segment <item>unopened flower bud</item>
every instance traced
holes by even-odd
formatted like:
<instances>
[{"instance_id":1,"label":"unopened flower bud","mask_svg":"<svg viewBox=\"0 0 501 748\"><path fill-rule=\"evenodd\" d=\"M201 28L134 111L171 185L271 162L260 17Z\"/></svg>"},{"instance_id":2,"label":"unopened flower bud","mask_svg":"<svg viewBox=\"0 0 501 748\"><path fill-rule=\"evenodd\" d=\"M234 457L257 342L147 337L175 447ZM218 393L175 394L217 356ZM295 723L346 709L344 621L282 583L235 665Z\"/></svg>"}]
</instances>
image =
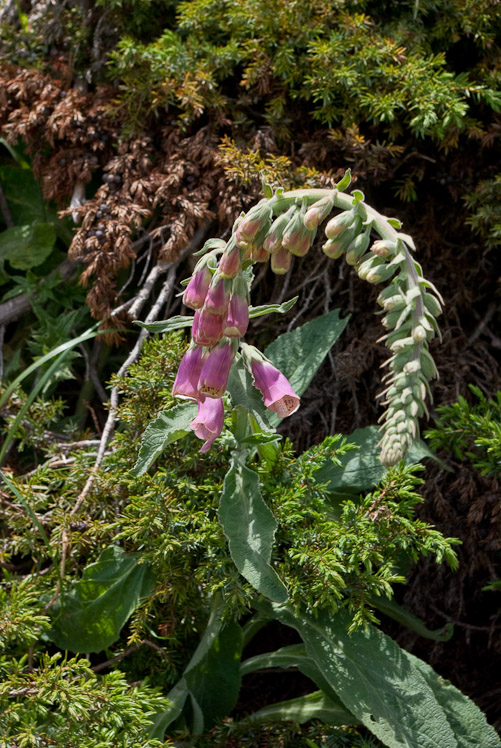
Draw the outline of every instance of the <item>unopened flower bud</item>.
<instances>
[{"instance_id":1,"label":"unopened flower bud","mask_svg":"<svg viewBox=\"0 0 501 748\"><path fill-rule=\"evenodd\" d=\"M262 232L265 236L269 228L272 217L272 209L268 201L265 199L250 209L239 224L235 234L236 242L240 245L242 241L244 247L246 243L253 242Z\"/></svg>"},{"instance_id":2,"label":"unopened flower bud","mask_svg":"<svg viewBox=\"0 0 501 748\"><path fill-rule=\"evenodd\" d=\"M285 247L281 246L278 250L271 254L271 267L272 271L276 274L285 274L289 270L292 260L292 256L288 250Z\"/></svg>"},{"instance_id":3,"label":"unopened flower bud","mask_svg":"<svg viewBox=\"0 0 501 748\"><path fill-rule=\"evenodd\" d=\"M384 240L380 239L375 241L371 247L371 251L378 257L383 258L396 251L397 244L388 240Z\"/></svg>"},{"instance_id":4,"label":"unopened flower bud","mask_svg":"<svg viewBox=\"0 0 501 748\"><path fill-rule=\"evenodd\" d=\"M416 342L420 342L427 339L425 338L427 337L426 330L421 325L417 325L414 329L412 333L413 338Z\"/></svg>"},{"instance_id":5,"label":"unopened flower bud","mask_svg":"<svg viewBox=\"0 0 501 748\"><path fill-rule=\"evenodd\" d=\"M333 194L325 197L317 201L308 209L304 215L303 220L305 227L310 230L316 229L325 218L329 215L332 210L334 201L334 192Z\"/></svg>"},{"instance_id":6,"label":"unopened flower bud","mask_svg":"<svg viewBox=\"0 0 501 748\"><path fill-rule=\"evenodd\" d=\"M207 264L205 264L199 269L195 270L183 294L183 303L188 307L195 310L199 309L203 306L212 278L212 274Z\"/></svg>"},{"instance_id":7,"label":"unopened flower bud","mask_svg":"<svg viewBox=\"0 0 501 748\"><path fill-rule=\"evenodd\" d=\"M270 257L270 253L262 246L258 247L253 247L250 254L251 258L254 262L267 262Z\"/></svg>"},{"instance_id":8,"label":"unopened flower bud","mask_svg":"<svg viewBox=\"0 0 501 748\"><path fill-rule=\"evenodd\" d=\"M292 206L287 212L280 215L274 220L264 241L263 246L268 252L272 253L278 250L282 243L282 238L285 230L291 218L298 210L296 206Z\"/></svg>"},{"instance_id":9,"label":"unopened flower bud","mask_svg":"<svg viewBox=\"0 0 501 748\"><path fill-rule=\"evenodd\" d=\"M310 248L314 240L316 233L316 229L310 230L304 225L301 215L297 214L290 222L284 233L282 241L283 246L287 248L293 255L302 257L306 255Z\"/></svg>"},{"instance_id":10,"label":"unopened flower bud","mask_svg":"<svg viewBox=\"0 0 501 748\"><path fill-rule=\"evenodd\" d=\"M368 230L355 237L347 248L345 257L346 261L349 265L355 265L366 251L370 242L370 230Z\"/></svg>"},{"instance_id":11,"label":"unopened flower bud","mask_svg":"<svg viewBox=\"0 0 501 748\"><path fill-rule=\"evenodd\" d=\"M322 246L322 250L326 255L328 257L332 259L337 259L342 256L346 248L346 244L341 241L328 239Z\"/></svg>"},{"instance_id":12,"label":"unopened flower bud","mask_svg":"<svg viewBox=\"0 0 501 748\"><path fill-rule=\"evenodd\" d=\"M224 279L230 279L235 277L239 272L241 267L240 248L235 244L232 246L228 245L220 260L218 269L220 276Z\"/></svg>"},{"instance_id":13,"label":"unopened flower bud","mask_svg":"<svg viewBox=\"0 0 501 748\"><path fill-rule=\"evenodd\" d=\"M403 367L403 371L407 374L411 374L416 373L421 370L421 365L419 360L414 360L409 362Z\"/></svg>"},{"instance_id":14,"label":"unopened flower bud","mask_svg":"<svg viewBox=\"0 0 501 748\"><path fill-rule=\"evenodd\" d=\"M231 281L225 279L217 272L213 277L205 300L204 309L214 314L225 314L227 310L230 298L231 290Z\"/></svg>"},{"instance_id":15,"label":"unopened flower bud","mask_svg":"<svg viewBox=\"0 0 501 748\"><path fill-rule=\"evenodd\" d=\"M219 343L208 355L203 364L198 383L198 390L201 395L212 398L220 398L225 392L230 371L234 358L234 350L233 345L229 339L223 338Z\"/></svg>"},{"instance_id":16,"label":"unopened flower bud","mask_svg":"<svg viewBox=\"0 0 501 748\"><path fill-rule=\"evenodd\" d=\"M360 230L361 225L361 221L360 217L354 214L353 210L349 210L335 216L328 222L325 228L325 234L328 239L335 239L347 229L354 226L357 230L354 235Z\"/></svg>"}]
</instances>

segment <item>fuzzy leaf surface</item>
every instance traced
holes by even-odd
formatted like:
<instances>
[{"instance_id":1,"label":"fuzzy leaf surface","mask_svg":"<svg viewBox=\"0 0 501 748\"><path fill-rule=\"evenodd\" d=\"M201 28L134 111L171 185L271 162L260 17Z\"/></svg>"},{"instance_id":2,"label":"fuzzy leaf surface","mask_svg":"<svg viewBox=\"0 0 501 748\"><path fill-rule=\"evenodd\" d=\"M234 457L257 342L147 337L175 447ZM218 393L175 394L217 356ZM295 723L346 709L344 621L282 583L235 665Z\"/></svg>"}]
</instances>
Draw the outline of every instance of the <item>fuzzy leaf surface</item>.
<instances>
[{"instance_id":1,"label":"fuzzy leaf surface","mask_svg":"<svg viewBox=\"0 0 501 748\"><path fill-rule=\"evenodd\" d=\"M371 625L366 631L358 629L351 634L346 633L350 623L349 615L343 611L334 616L321 610L315 618L304 613L297 616L283 606L272 605L276 615L281 622L294 628L299 632L305 644L307 652L346 707L389 748L458 748L458 743L444 712L428 684L400 647L390 638Z\"/></svg>"},{"instance_id":2,"label":"fuzzy leaf surface","mask_svg":"<svg viewBox=\"0 0 501 748\"><path fill-rule=\"evenodd\" d=\"M231 556L238 570L256 590L274 602L285 602L288 598L287 590L270 564L272 549L277 523L271 511L262 498L259 486L258 474L239 462L238 457L234 456L230 469L225 477L219 508L219 519L228 542Z\"/></svg>"},{"instance_id":3,"label":"fuzzy leaf surface","mask_svg":"<svg viewBox=\"0 0 501 748\"><path fill-rule=\"evenodd\" d=\"M158 414L156 418L149 423L143 434L139 454L135 465L131 472L136 477L143 475L167 446L171 443L187 435L190 431L189 424L195 417L197 413L197 404L191 401L178 404L171 408Z\"/></svg>"},{"instance_id":4,"label":"fuzzy leaf surface","mask_svg":"<svg viewBox=\"0 0 501 748\"><path fill-rule=\"evenodd\" d=\"M419 672L433 692L438 702L446 714L447 719L453 730L459 748L501 748L501 740L493 727L487 723L486 717L473 701L437 673L425 662L405 651L407 658Z\"/></svg>"}]
</instances>

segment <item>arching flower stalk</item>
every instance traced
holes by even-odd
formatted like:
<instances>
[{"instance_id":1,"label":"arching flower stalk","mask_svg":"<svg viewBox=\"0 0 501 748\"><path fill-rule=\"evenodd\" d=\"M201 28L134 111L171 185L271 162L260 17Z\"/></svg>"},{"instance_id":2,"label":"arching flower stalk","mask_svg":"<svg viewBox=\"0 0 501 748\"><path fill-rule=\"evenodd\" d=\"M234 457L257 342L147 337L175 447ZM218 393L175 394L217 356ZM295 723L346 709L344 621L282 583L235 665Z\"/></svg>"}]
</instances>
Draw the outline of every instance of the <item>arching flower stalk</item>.
<instances>
[{"instance_id":1,"label":"arching flower stalk","mask_svg":"<svg viewBox=\"0 0 501 748\"><path fill-rule=\"evenodd\" d=\"M191 334L194 344L181 363L174 389L174 395L199 399L201 414L194 422L196 433L206 440L202 451L206 451L216 437L213 430L209 439L201 425L204 417L203 405L209 398L219 401L216 423L222 427L220 399L224 393L231 366L240 349L242 357L264 399L265 405L283 418L299 408L299 398L283 375L256 349L240 341L248 326L249 312L250 275L244 270L255 262L270 262L272 272L283 275L290 269L292 255L303 256L311 248L319 225L328 219L333 209L341 211L328 220L325 227L326 241L321 248L329 258L338 259L344 255L348 264L354 267L360 278L372 284L390 283L378 296L385 333L382 338L392 354L384 365L388 370L383 379L386 387L380 395L386 408L382 418L381 460L386 465L393 465L403 457L419 433L418 418L426 412L425 397L430 394L428 380L438 375L428 348L429 341L440 332L435 319L441 311L442 298L433 285L424 279L421 267L411 256L415 248L411 237L400 232L400 221L383 216L365 203L361 191L355 190L351 196L342 192L350 183L349 172L333 190L308 189L285 192L279 189L274 193L265 185L265 198L236 220L230 241L211 240L206 244L207 252L198 263L184 295L185 304L196 310Z\"/></svg>"}]
</instances>

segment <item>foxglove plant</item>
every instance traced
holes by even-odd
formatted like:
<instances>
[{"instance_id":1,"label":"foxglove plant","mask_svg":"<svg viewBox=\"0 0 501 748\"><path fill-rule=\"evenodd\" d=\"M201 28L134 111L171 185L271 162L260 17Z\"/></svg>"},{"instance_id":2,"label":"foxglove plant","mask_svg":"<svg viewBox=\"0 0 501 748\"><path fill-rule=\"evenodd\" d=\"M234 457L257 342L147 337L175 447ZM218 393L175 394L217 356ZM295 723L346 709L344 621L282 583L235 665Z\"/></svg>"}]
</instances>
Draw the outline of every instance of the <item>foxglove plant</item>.
<instances>
[{"instance_id":1,"label":"foxglove plant","mask_svg":"<svg viewBox=\"0 0 501 748\"><path fill-rule=\"evenodd\" d=\"M210 240L207 244L207 252L198 263L184 295L185 304L196 310L193 321L192 336L196 348L182 361L174 387L174 394L181 397L191 397L203 402L203 398L221 398L224 393L232 362L238 358L239 343L246 332L249 318L249 298L251 275L247 270L254 262L269 262L273 273L284 274L289 270L293 255L303 256L311 249L319 226L327 219L323 252L331 259L345 258L361 278L372 284L390 282L377 298L383 313L382 322L386 332L382 337L391 352L384 378L385 388L380 395L386 408L382 418L381 460L387 466L393 465L403 457L419 433L418 418L426 412L425 397L430 394L428 380L438 375L428 348L429 341L436 335L440 335L436 320L441 311L442 298L433 285L424 279L421 267L410 254L415 248L411 237L399 231L401 225L398 220L384 217L365 203L363 193L356 189L350 196L342 191L349 186L350 176L348 172L335 189L305 189L286 192L265 187L265 198L236 220L230 241ZM283 418L299 408L299 398L283 375L255 349L240 342L241 356L263 396L265 405ZM340 211L329 219L334 208Z\"/></svg>"}]
</instances>

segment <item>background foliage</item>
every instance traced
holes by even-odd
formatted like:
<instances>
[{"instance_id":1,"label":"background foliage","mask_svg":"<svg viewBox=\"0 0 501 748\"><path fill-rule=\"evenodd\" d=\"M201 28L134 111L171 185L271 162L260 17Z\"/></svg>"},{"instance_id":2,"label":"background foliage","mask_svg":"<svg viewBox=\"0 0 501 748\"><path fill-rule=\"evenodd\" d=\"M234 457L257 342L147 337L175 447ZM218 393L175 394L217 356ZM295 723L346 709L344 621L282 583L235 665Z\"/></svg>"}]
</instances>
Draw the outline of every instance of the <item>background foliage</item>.
<instances>
[{"instance_id":1,"label":"background foliage","mask_svg":"<svg viewBox=\"0 0 501 748\"><path fill-rule=\"evenodd\" d=\"M368 445L360 431L342 441L331 437L371 426L380 414L374 400L383 353L372 300L353 274L309 255L284 282L262 272L256 280L253 303L280 302L298 293L300 301L287 315L256 319L248 340L264 346L280 333L338 306L352 315L349 326L305 393L301 410L280 428L283 439L273 474L259 472L265 499L279 520L272 560L295 605L346 605L363 619L381 618L384 630L473 697L498 725L499 581L500 519L498 495L499 451L499 244L500 18L495 1L427 0L416 2L305 2L128 0L68 4L7 1L0 11L0 292L3 382L15 387L2 402L4 471L11 485L1 490L2 548L2 734L22 745L157 745L149 717L166 709L165 694L179 681L206 628L209 599L221 594L224 621L247 619L254 592L235 568L215 513L228 464L229 443L200 463L193 437L170 445L142 477L131 474L145 426L170 403L170 378L185 345L177 335L148 343L127 376L115 376L137 338L125 311L110 318L112 311L137 294L155 261L176 262L175 291L192 266L189 255L207 235L221 235L259 194L261 176L287 187L331 185L348 164L372 205L400 217L417 240L419 258L446 299L443 346L433 350L442 377L433 389L437 410L430 421L429 444L444 462L427 461L424 474L409 467L381 479L347 444ZM278 725L276 710L270 722L238 723L245 714L269 706L278 691L285 700L311 692L311 681L283 670L246 674L237 706L227 702L219 712L199 745L377 745L376 739L358 727L340 729L317 721ZM134 578L136 590L150 596L138 606L136 597L99 632L84 623L98 616L101 584L95 565L109 559L118 575L117 598ZM70 513L92 470L106 417L110 383L120 391L119 426L81 511ZM245 651L247 657L298 643L293 630L276 622L261 630ZM374 596L402 580L395 590L407 627L373 608ZM454 636L423 639L409 624L411 610L434 632L454 623ZM102 639L99 653L80 641L79 656L57 654L78 626L87 643ZM452 557L450 547L444 537L460 537L458 572L436 565L435 555ZM55 367L40 358L67 342L69 347ZM72 345L97 320L107 332ZM353 471L353 480L342 482L332 458ZM181 302L172 295L161 316L179 313ZM188 711L176 727L178 740L193 717ZM382 495L389 513L372 521ZM57 595L62 562L67 583ZM237 646L230 630L225 651ZM121 565L121 549L127 554L128 572ZM219 721L226 708L233 721Z\"/></svg>"}]
</instances>

